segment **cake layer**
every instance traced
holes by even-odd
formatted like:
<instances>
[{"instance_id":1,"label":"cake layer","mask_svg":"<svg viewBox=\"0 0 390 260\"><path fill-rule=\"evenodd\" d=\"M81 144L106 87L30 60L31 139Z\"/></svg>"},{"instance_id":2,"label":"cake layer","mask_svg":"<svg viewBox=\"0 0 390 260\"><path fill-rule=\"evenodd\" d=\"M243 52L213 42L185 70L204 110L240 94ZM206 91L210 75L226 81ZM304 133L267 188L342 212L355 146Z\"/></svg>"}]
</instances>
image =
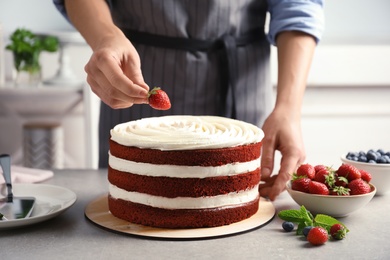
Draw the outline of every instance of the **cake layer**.
<instances>
[{"instance_id":1,"label":"cake layer","mask_svg":"<svg viewBox=\"0 0 390 260\"><path fill-rule=\"evenodd\" d=\"M156 164L182 165L193 166L216 166L241 162L247 162L259 159L261 151L261 142L257 143L228 148L218 149L185 150L177 151L164 151L153 149L146 149L135 147L127 147L119 144L112 140L110 140L110 153L115 157L130 161L137 162Z\"/></svg>"},{"instance_id":2,"label":"cake layer","mask_svg":"<svg viewBox=\"0 0 390 260\"><path fill-rule=\"evenodd\" d=\"M134 223L148 226L166 228L191 228L214 227L225 225L241 221L250 217L257 212L259 204L259 196L251 202L241 204L233 207L206 209L169 209L157 208L114 198L110 196L108 198L109 209L112 214L117 217L128 221Z\"/></svg>"},{"instance_id":3,"label":"cake layer","mask_svg":"<svg viewBox=\"0 0 390 260\"><path fill-rule=\"evenodd\" d=\"M109 183L109 193L113 198L154 207L168 209L203 209L207 208L230 207L234 207L254 200L259 196L258 185L244 190L214 196L196 197L181 197L169 198L160 196L156 196L143 193L127 191Z\"/></svg>"},{"instance_id":4,"label":"cake layer","mask_svg":"<svg viewBox=\"0 0 390 260\"><path fill-rule=\"evenodd\" d=\"M187 178L153 177L136 174L133 174L116 170L109 167L108 170L108 179L110 183L127 191L135 191L147 194L171 198L178 197L190 197L213 196L232 192L245 190L259 184L260 180L260 168L255 169L254 171L228 176L222 176L203 178ZM158 168L156 168L156 172L159 172Z\"/></svg>"},{"instance_id":5,"label":"cake layer","mask_svg":"<svg viewBox=\"0 0 390 260\"><path fill-rule=\"evenodd\" d=\"M119 158L109 154L109 166L114 170L152 177L161 177L184 178L201 178L225 176L231 176L253 171L260 168L260 159L258 158L252 161L244 162L238 162L217 166L188 166L164 164L144 163L130 161Z\"/></svg>"}]
</instances>

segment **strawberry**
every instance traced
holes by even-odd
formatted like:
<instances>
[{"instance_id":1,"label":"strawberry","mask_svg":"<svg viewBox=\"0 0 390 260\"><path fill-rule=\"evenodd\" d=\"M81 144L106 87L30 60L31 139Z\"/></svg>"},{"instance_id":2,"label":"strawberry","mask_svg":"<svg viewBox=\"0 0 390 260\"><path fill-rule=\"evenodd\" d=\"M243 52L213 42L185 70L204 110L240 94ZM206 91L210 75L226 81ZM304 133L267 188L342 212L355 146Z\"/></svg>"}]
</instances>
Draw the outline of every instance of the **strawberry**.
<instances>
[{"instance_id":1,"label":"strawberry","mask_svg":"<svg viewBox=\"0 0 390 260\"><path fill-rule=\"evenodd\" d=\"M316 172L315 176L313 180L318 182L323 183L328 187L333 187L335 183L335 181L334 172L327 168L323 169L322 169L317 172Z\"/></svg>"},{"instance_id":2,"label":"strawberry","mask_svg":"<svg viewBox=\"0 0 390 260\"><path fill-rule=\"evenodd\" d=\"M314 194L325 195L329 195L329 190L327 186L323 183L321 183L316 181L312 181L309 183L308 190L309 188L309 193Z\"/></svg>"},{"instance_id":3,"label":"strawberry","mask_svg":"<svg viewBox=\"0 0 390 260\"><path fill-rule=\"evenodd\" d=\"M291 188L294 190L303 192L308 193L309 191L308 186L309 188L309 183L312 181L308 178L302 177L304 178L298 178L292 181Z\"/></svg>"},{"instance_id":4,"label":"strawberry","mask_svg":"<svg viewBox=\"0 0 390 260\"><path fill-rule=\"evenodd\" d=\"M334 224L333 224L330 229L330 234L332 237L333 238L337 240L341 240L345 238L347 233L347 229L342 225L338 223Z\"/></svg>"},{"instance_id":5,"label":"strawberry","mask_svg":"<svg viewBox=\"0 0 390 260\"><path fill-rule=\"evenodd\" d=\"M372 175L368 172L364 170L360 169L359 170L361 174L361 178L368 183L370 183L370 182L372 179Z\"/></svg>"},{"instance_id":6,"label":"strawberry","mask_svg":"<svg viewBox=\"0 0 390 260\"><path fill-rule=\"evenodd\" d=\"M317 172L324 169L327 170L325 169L329 168L324 165L317 165L315 166L314 167L316 172Z\"/></svg>"},{"instance_id":7,"label":"strawberry","mask_svg":"<svg viewBox=\"0 0 390 260\"><path fill-rule=\"evenodd\" d=\"M312 165L308 164L303 164L299 166L296 172L296 175L299 176L305 176L309 178L309 179L313 179L315 175L315 169Z\"/></svg>"},{"instance_id":8,"label":"strawberry","mask_svg":"<svg viewBox=\"0 0 390 260\"><path fill-rule=\"evenodd\" d=\"M307 236L307 241L313 245L320 245L325 244L328 240L328 234L327 230L322 227L318 226L311 228Z\"/></svg>"},{"instance_id":9,"label":"strawberry","mask_svg":"<svg viewBox=\"0 0 390 260\"><path fill-rule=\"evenodd\" d=\"M344 177L348 179L348 181L352 181L352 180L361 178L361 174L359 170L359 169L352 165L348 164L343 164L338 168L337 173L337 175L340 176Z\"/></svg>"},{"instance_id":10,"label":"strawberry","mask_svg":"<svg viewBox=\"0 0 390 260\"><path fill-rule=\"evenodd\" d=\"M168 96L165 91L161 90L161 88L157 87L156 87L149 91L148 96L149 105L153 108L159 110L166 110L170 109L171 105L170 100Z\"/></svg>"},{"instance_id":11,"label":"strawberry","mask_svg":"<svg viewBox=\"0 0 390 260\"><path fill-rule=\"evenodd\" d=\"M356 195L369 193L371 190L371 188L369 184L362 179L354 179L356 180L352 180L348 185L349 190L350 188L350 195Z\"/></svg>"}]
</instances>

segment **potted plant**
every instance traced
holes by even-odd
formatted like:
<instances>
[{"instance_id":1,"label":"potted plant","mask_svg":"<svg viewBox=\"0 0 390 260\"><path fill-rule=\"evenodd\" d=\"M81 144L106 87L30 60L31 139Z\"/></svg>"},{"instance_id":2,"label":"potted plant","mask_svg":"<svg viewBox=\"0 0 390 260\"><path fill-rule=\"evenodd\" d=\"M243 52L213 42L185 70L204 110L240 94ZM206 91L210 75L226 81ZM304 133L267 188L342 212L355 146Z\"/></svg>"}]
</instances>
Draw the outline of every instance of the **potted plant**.
<instances>
[{"instance_id":1,"label":"potted plant","mask_svg":"<svg viewBox=\"0 0 390 260\"><path fill-rule=\"evenodd\" d=\"M37 35L26 29L18 28L10 37L11 42L6 46L6 49L12 51L13 55L14 63L15 68L17 73L15 83L17 85L21 85L25 84L29 85L36 86L41 82L41 67L39 59L40 55L42 51L53 52L58 50L59 43L57 38L53 36L47 35ZM23 74L26 74L26 79L24 79ZM26 80L26 83L21 81Z\"/></svg>"}]
</instances>

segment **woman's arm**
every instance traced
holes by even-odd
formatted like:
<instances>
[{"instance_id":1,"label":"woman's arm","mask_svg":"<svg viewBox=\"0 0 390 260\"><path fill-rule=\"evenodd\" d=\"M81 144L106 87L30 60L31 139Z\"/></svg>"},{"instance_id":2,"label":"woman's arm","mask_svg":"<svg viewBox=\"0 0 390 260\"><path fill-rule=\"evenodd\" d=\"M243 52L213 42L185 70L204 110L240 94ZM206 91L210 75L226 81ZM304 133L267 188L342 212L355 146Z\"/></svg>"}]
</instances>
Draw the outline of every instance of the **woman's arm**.
<instances>
[{"instance_id":1,"label":"woman's arm","mask_svg":"<svg viewBox=\"0 0 390 260\"><path fill-rule=\"evenodd\" d=\"M263 142L262 161L262 180L266 182L261 187L260 191L263 196L267 196L273 201L279 193L284 190L286 182L290 179L290 176L305 159L305 152L301 132L301 110L303 97L306 86L306 82L316 44L315 38L303 32L291 31L287 31L279 34L276 39L278 51L278 72L277 95L274 109L265 122L263 128L265 135ZM280 151L282 156L279 172L277 176L271 177L274 167L274 158L276 149Z\"/></svg>"},{"instance_id":2,"label":"woman's arm","mask_svg":"<svg viewBox=\"0 0 390 260\"><path fill-rule=\"evenodd\" d=\"M113 22L109 8L106 2L102 0L97 1L83 0L66 0L65 4L67 15L72 23L82 35L93 50L91 58L85 67L87 74L87 81L95 93L107 104L113 108L124 108L129 107L135 104L147 103L147 93L149 88L142 76L140 61L139 56L134 47L119 28Z\"/></svg>"}]
</instances>

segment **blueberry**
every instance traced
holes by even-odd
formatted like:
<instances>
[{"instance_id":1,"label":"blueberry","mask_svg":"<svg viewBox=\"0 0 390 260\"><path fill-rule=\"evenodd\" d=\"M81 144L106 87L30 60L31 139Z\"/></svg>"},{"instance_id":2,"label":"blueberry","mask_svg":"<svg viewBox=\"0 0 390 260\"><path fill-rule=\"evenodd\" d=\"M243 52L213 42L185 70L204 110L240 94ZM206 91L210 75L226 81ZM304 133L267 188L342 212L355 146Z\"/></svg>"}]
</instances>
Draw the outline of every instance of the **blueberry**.
<instances>
[{"instance_id":1,"label":"blueberry","mask_svg":"<svg viewBox=\"0 0 390 260\"><path fill-rule=\"evenodd\" d=\"M366 156L366 153L363 151L359 151L358 155L361 156Z\"/></svg>"},{"instance_id":2,"label":"blueberry","mask_svg":"<svg viewBox=\"0 0 390 260\"><path fill-rule=\"evenodd\" d=\"M376 164L376 161L374 160L369 160L368 163L375 164Z\"/></svg>"},{"instance_id":3,"label":"blueberry","mask_svg":"<svg viewBox=\"0 0 390 260\"><path fill-rule=\"evenodd\" d=\"M387 163L387 162L386 158L382 156L383 157L381 157L377 159L377 163L383 164Z\"/></svg>"},{"instance_id":4,"label":"blueberry","mask_svg":"<svg viewBox=\"0 0 390 260\"><path fill-rule=\"evenodd\" d=\"M305 227L304 227L302 231L304 236L307 237L307 236L309 232L312 228L312 226L307 226Z\"/></svg>"},{"instance_id":5,"label":"blueberry","mask_svg":"<svg viewBox=\"0 0 390 260\"><path fill-rule=\"evenodd\" d=\"M365 155L361 155L358 157L358 161L361 162L367 162L367 157Z\"/></svg>"},{"instance_id":6,"label":"blueberry","mask_svg":"<svg viewBox=\"0 0 390 260\"><path fill-rule=\"evenodd\" d=\"M367 159L370 160L377 161L378 159L378 157L375 151L370 150L370 151L367 152Z\"/></svg>"},{"instance_id":7,"label":"blueberry","mask_svg":"<svg viewBox=\"0 0 390 260\"><path fill-rule=\"evenodd\" d=\"M382 155L386 154L384 153L386 152L382 149L379 149L376 151Z\"/></svg>"},{"instance_id":8,"label":"blueberry","mask_svg":"<svg viewBox=\"0 0 390 260\"><path fill-rule=\"evenodd\" d=\"M359 155L359 153L355 152L350 152L346 155L349 157L358 157Z\"/></svg>"},{"instance_id":9,"label":"blueberry","mask_svg":"<svg viewBox=\"0 0 390 260\"><path fill-rule=\"evenodd\" d=\"M291 222L286 221L282 223L282 226L285 231L290 232L294 229L294 224Z\"/></svg>"},{"instance_id":10,"label":"blueberry","mask_svg":"<svg viewBox=\"0 0 390 260\"><path fill-rule=\"evenodd\" d=\"M385 154L385 155L382 156L382 159L383 157L386 161L386 163L390 163L390 156L389 156Z\"/></svg>"}]
</instances>

